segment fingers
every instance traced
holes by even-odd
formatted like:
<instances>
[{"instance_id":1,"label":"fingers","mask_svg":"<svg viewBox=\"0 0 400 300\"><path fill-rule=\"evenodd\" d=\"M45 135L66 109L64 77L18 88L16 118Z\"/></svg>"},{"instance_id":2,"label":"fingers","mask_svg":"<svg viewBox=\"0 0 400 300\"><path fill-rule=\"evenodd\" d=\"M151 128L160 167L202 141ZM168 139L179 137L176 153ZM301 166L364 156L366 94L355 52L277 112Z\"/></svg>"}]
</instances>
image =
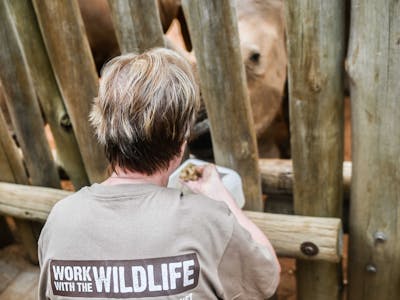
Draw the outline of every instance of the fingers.
<instances>
[{"instance_id":1,"label":"fingers","mask_svg":"<svg viewBox=\"0 0 400 300\"><path fill-rule=\"evenodd\" d=\"M190 180L188 181L180 180L180 184L181 184L190 190L195 193L201 193L202 189L202 186L197 179L197 181Z\"/></svg>"}]
</instances>

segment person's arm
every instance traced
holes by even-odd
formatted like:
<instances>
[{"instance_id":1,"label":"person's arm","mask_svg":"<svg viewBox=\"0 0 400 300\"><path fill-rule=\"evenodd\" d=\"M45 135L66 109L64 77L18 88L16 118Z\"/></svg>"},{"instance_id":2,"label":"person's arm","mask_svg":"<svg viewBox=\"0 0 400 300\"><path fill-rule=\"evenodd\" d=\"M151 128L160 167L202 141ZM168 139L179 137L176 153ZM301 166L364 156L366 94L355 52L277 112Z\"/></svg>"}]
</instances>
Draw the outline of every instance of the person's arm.
<instances>
[{"instance_id":1,"label":"person's arm","mask_svg":"<svg viewBox=\"0 0 400 300\"><path fill-rule=\"evenodd\" d=\"M202 194L212 199L225 202L238 221L238 223L248 231L254 241L266 247L274 258L280 272L280 266L274 250L268 239L264 234L242 211L237 205L233 197L223 184L221 179L216 169L215 165L209 164L208 165L197 167L197 170L201 175L199 179L195 181L188 181L182 182L191 190L196 193Z\"/></svg>"}]
</instances>

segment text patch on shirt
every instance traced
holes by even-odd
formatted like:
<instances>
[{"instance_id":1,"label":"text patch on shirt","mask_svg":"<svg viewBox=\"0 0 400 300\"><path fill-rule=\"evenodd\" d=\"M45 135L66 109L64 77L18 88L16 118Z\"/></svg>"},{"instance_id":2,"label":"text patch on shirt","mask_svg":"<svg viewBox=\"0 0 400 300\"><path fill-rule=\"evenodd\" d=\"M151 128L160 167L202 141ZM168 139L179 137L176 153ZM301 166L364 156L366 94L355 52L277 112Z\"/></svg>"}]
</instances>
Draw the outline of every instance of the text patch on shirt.
<instances>
[{"instance_id":1,"label":"text patch on shirt","mask_svg":"<svg viewBox=\"0 0 400 300\"><path fill-rule=\"evenodd\" d=\"M173 295L181 293L192 289L197 286L199 278L200 268L196 253L189 254L171 257L154 258L135 260L89 260L85 261L69 260L50 260L50 277L52 289L54 295L73 297L129 298L150 297Z\"/></svg>"}]
</instances>

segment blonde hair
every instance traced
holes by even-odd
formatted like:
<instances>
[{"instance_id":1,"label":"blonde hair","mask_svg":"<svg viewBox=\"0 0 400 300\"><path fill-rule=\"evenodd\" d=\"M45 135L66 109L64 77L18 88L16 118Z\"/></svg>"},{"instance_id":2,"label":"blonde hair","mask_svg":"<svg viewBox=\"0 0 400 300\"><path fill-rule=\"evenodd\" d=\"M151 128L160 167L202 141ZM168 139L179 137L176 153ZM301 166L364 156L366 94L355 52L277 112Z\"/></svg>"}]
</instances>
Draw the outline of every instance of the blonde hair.
<instances>
[{"instance_id":1,"label":"blonde hair","mask_svg":"<svg viewBox=\"0 0 400 300\"><path fill-rule=\"evenodd\" d=\"M199 106L198 89L190 65L182 56L171 50L156 48L139 55L133 54L126 54L112 59L102 70L98 97L95 99L90 116L90 120L100 144L105 147L105 151L113 169L117 166L123 169L150 175L160 170L168 168L170 160L175 156L180 154L182 144L188 137Z\"/></svg>"}]
</instances>

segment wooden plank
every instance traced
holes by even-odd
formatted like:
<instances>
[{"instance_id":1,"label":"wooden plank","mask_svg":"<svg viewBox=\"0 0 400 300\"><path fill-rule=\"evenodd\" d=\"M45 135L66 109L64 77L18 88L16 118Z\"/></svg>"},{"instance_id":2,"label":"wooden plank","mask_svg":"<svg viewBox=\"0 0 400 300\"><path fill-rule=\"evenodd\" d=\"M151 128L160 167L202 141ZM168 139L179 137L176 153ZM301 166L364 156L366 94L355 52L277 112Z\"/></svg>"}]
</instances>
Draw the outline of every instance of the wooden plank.
<instances>
[{"instance_id":1,"label":"wooden plank","mask_svg":"<svg viewBox=\"0 0 400 300\"><path fill-rule=\"evenodd\" d=\"M141 53L149 49L156 47L164 47L165 45L163 35L162 27L158 11L156 0L133 0L129 1L121 0L109 0L109 4L112 13L112 17L114 22L117 39L122 53L134 52L135 53Z\"/></svg>"},{"instance_id":2,"label":"wooden plank","mask_svg":"<svg viewBox=\"0 0 400 300\"><path fill-rule=\"evenodd\" d=\"M8 131L6 122L1 111L0 112L0 176L0 181L15 183L25 184L29 184L29 181L22 162L22 157L19 153L17 148L13 140ZM0 93L2 92L0 88Z\"/></svg>"},{"instance_id":3,"label":"wooden plank","mask_svg":"<svg viewBox=\"0 0 400 300\"><path fill-rule=\"evenodd\" d=\"M241 56L235 8L232 1L227 0L211 1L194 1L184 0L182 4L194 47L200 79L202 95L205 102L210 123L214 155L217 164L235 169L242 177L246 201L245 208L249 210L263 211L263 203L261 197L261 185L258 164L258 155L252 115Z\"/></svg>"},{"instance_id":4,"label":"wooden plank","mask_svg":"<svg viewBox=\"0 0 400 300\"><path fill-rule=\"evenodd\" d=\"M33 265L26 260L26 253L17 245L12 245L0 250L0 300L21 299L26 300L37 299L37 288L39 276L39 267Z\"/></svg>"},{"instance_id":5,"label":"wooden plank","mask_svg":"<svg viewBox=\"0 0 400 300\"><path fill-rule=\"evenodd\" d=\"M261 176L262 187L263 193L277 195L275 194L293 195L293 170L292 161L288 159L259 159L259 164ZM352 163L349 161L344 161L343 164L343 185L344 199L350 199L351 172L352 174Z\"/></svg>"},{"instance_id":6,"label":"wooden plank","mask_svg":"<svg viewBox=\"0 0 400 300\"><path fill-rule=\"evenodd\" d=\"M340 219L330 218L322 218L280 215L246 211L246 213L263 231L268 236L279 255L313 260L336 261L340 259L342 251L342 231ZM0 183L0 213L30 220L45 221L51 209L57 201L71 194L71 192L49 188ZM311 242L317 246L319 250L318 254L313 256L304 255L301 251L300 246L305 242Z\"/></svg>"},{"instance_id":7,"label":"wooden plank","mask_svg":"<svg viewBox=\"0 0 400 300\"><path fill-rule=\"evenodd\" d=\"M11 283L18 275L21 271L21 267L18 265L14 263L13 255L10 255L9 250L13 248L13 245L8 247L0 250L0 298L1 300L1 295L4 290L6 290L7 286L11 284Z\"/></svg>"},{"instance_id":8,"label":"wooden plank","mask_svg":"<svg viewBox=\"0 0 400 300\"><path fill-rule=\"evenodd\" d=\"M20 272L19 268L11 264L7 261L3 260L0 259L0 299L2 299L1 295L3 291L5 291L8 285L10 285L13 280L17 277Z\"/></svg>"},{"instance_id":9,"label":"wooden plank","mask_svg":"<svg viewBox=\"0 0 400 300\"><path fill-rule=\"evenodd\" d=\"M108 164L102 147L98 144L88 120L88 116L90 111L92 101L98 92L98 78L93 59L86 36L83 23L76 0L64 1L49 1L33 0L34 7L53 70L68 111L80 150L82 157L90 182L98 182L104 180L106 176L106 169Z\"/></svg>"},{"instance_id":10,"label":"wooden plank","mask_svg":"<svg viewBox=\"0 0 400 300\"><path fill-rule=\"evenodd\" d=\"M13 281L5 290L0 296L0 300L2 299L11 300L18 300L22 299L27 300L32 300L37 299L38 291L38 285L39 281L38 270L33 267L31 267L19 273L17 277L15 277Z\"/></svg>"},{"instance_id":11,"label":"wooden plank","mask_svg":"<svg viewBox=\"0 0 400 300\"><path fill-rule=\"evenodd\" d=\"M0 112L0 181L12 183L29 184L29 181L27 175L23 166L22 159L18 152L16 145L9 134L5 120L1 111ZM31 261L35 263L38 263L37 243L36 236L32 231L31 227L39 228L38 224L32 224L32 222L24 220L15 220L18 230L19 237L26 250ZM1 235L6 234L5 230ZM1 86L0 88L0 93L2 93ZM4 93L3 97L7 97Z\"/></svg>"},{"instance_id":12,"label":"wooden plank","mask_svg":"<svg viewBox=\"0 0 400 300\"><path fill-rule=\"evenodd\" d=\"M280 256L300 258L310 260L319 260L333 262L338 262L342 255L342 230L340 218L325 218L298 216L293 216L246 211L246 215L268 236L276 251ZM309 256L300 251L301 247L305 242L312 243L320 250L315 256Z\"/></svg>"},{"instance_id":13,"label":"wooden plank","mask_svg":"<svg viewBox=\"0 0 400 300\"><path fill-rule=\"evenodd\" d=\"M351 79L352 113L353 176L352 180L349 257L349 300L361 299L365 300L376 299L400 299L400 208L399 203L400 183L400 87L399 83L400 71L400 2L395 0L381 1L365 0L367 1L353 0L351 4L351 22L350 45L346 65Z\"/></svg>"},{"instance_id":14,"label":"wooden plank","mask_svg":"<svg viewBox=\"0 0 400 300\"><path fill-rule=\"evenodd\" d=\"M39 267L32 265L26 258L26 254L19 245L15 244L0 250L0 300L21 299L26 300L37 299L37 289L39 274Z\"/></svg>"},{"instance_id":15,"label":"wooden plank","mask_svg":"<svg viewBox=\"0 0 400 300\"><path fill-rule=\"evenodd\" d=\"M52 132L57 150L57 158L61 165L69 176L76 189L89 184L77 143L74 134L68 114L66 110L51 67L36 18L31 1L23 0L21 1L8 1L11 9L18 33L26 58L35 87L43 112Z\"/></svg>"},{"instance_id":16,"label":"wooden plank","mask_svg":"<svg viewBox=\"0 0 400 300\"><path fill-rule=\"evenodd\" d=\"M44 223L45 222L50 211L54 204L59 200L72 194L71 192L62 190L49 188L23 185L18 185L7 183L0 183L0 210L1 214L12 216L23 219L39 221Z\"/></svg>"},{"instance_id":17,"label":"wooden plank","mask_svg":"<svg viewBox=\"0 0 400 300\"><path fill-rule=\"evenodd\" d=\"M44 126L32 82L26 63L25 57L22 51L15 27L12 21L9 8L6 1L0 1L0 42L0 76L5 91L8 96L6 99L8 109L10 113L16 134L23 153L32 184L37 185L56 187L60 186L58 174L44 132Z\"/></svg>"},{"instance_id":18,"label":"wooden plank","mask_svg":"<svg viewBox=\"0 0 400 300\"><path fill-rule=\"evenodd\" d=\"M316 216L340 217L342 208L342 196L343 132L343 104L344 98L343 89L343 66L345 50L344 32L345 16L344 1L310 0L286 1L287 39L289 62L289 87L291 142L294 176L294 209L296 214ZM339 265L322 262L310 262L297 260L297 274L298 299L339 299L341 291Z\"/></svg>"}]
</instances>

